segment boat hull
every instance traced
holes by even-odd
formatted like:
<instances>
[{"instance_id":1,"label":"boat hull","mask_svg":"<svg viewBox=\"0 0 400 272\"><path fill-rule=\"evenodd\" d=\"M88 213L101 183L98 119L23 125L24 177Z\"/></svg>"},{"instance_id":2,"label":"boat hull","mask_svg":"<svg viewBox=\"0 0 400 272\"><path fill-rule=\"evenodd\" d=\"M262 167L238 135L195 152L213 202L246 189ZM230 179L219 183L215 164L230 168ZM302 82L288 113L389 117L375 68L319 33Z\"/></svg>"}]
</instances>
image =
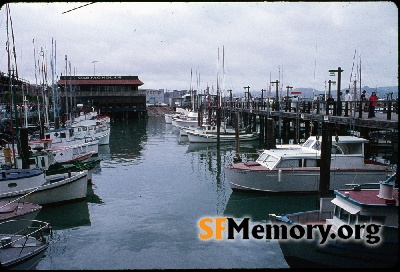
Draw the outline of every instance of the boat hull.
<instances>
[{"instance_id":1,"label":"boat hull","mask_svg":"<svg viewBox=\"0 0 400 272\"><path fill-rule=\"evenodd\" d=\"M190 143L215 143L218 141L217 136L218 135L212 134L195 134L188 132L187 135ZM238 137L240 142L245 141L253 141L258 139L257 135L251 133L247 134L242 134ZM236 138L234 134L229 134L227 135L221 134L219 138L220 138L220 142L227 142L227 143L236 141Z\"/></svg>"},{"instance_id":2,"label":"boat hull","mask_svg":"<svg viewBox=\"0 0 400 272\"><path fill-rule=\"evenodd\" d=\"M12 192L0 195L0 199L12 200L23 196L22 200L24 201L42 205L76 200L86 198L88 181L87 178L87 170L79 172L73 172L69 178L69 173L53 175L47 178L45 184L38 187L25 190Z\"/></svg>"},{"instance_id":3,"label":"boat hull","mask_svg":"<svg viewBox=\"0 0 400 272\"><path fill-rule=\"evenodd\" d=\"M225 166L225 174L233 191L234 190L256 191L275 192L319 192L320 171L319 169L304 171L292 170L268 170L270 171L243 170L237 169L231 166ZM345 188L347 184L356 184L373 183L380 180L385 180L390 173L386 171L368 171L365 169L355 169L343 170L331 169L330 176L330 190Z\"/></svg>"},{"instance_id":4,"label":"boat hull","mask_svg":"<svg viewBox=\"0 0 400 272\"><path fill-rule=\"evenodd\" d=\"M105 133L102 135L98 137L99 142L98 145L108 145L109 143L110 133L108 132L106 133Z\"/></svg>"},{"instance_id":5,"label":"boat hull","mask_svg":"<svg viewBox=\"0 0 400 272\"><path fill-rule=\"evenodd\" d=\"M48 248L48 243L43 243L39 241L32 237L29 237L25 244L32 246L18 247L11 247L2 249L1 264L1 268L8 270L34 270L44 254L46 249ZM0 238L8 237L10 235L0 234ZM13 239L17 239L21 236L13 236ZM25 243L25 237L23 240Z\"/></svg>"},{"instance_id":6,"label":"boat hull","mask_svg":"<svg viewBox=\"0 0 400 272\"><path fill-rule=\"evenodd\" d=\"M360 243L350 242L345 240L341 240L334 242L328 242L322 245L314 241L288 241L278 240L285 259L291 268L321 268L325 267L334 268L387 268L394 267L398 261L398 234L393 241L387 241L378 246L370 246ZM388 235L393 237L394 232L398 233L398 228L391 228L391 230L385 230L392 233Z\"/></svg>"}]
</instances>

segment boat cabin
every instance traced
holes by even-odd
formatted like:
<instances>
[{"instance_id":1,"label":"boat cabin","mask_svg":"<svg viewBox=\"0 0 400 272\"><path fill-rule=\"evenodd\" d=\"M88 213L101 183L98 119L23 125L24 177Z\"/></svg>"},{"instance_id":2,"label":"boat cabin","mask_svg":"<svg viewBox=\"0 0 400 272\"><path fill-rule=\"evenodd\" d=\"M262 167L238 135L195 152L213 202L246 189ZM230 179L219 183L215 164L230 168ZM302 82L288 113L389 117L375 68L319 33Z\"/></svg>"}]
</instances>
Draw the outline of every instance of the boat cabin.
<instances>
[{"instance_id":1,"label":"boat cabin","mask_svg":"<svg viewBox=\"0 0 400 272\"><path fill-rule=\"evenodd\" d=\"M278 146L274 149L266 150L259 156L256 162L271 169L290 169L310 167L320 167L321 141L317 136L310 136L306 142L300 145L286 145ZM369 142L365 139L349 136L341 136L337 139L333 135L332 140L331 155L333 156L331 166L341 166L360 165L364 163L364 143ZM349 159L352 162L347 165L346 164Z\"/></svg>"},{"instance_id":2,"label":"boat cabin","mask_svg":"<svg viewBox=\"0 0 400 272\"><path fill-rule=\"evenodd\" d=\"M386 180L380 182L380 189L361 189L360 185L348 190L335 190L335 198L331 201L335 205L334 212L334 216L332 219L328 219L327 222L333 225L334 231L342 225L367 224L373 223L386 226L398 228L398 206L399 202L398 197L398 189L394 188L394 174Z\"/></svg>"}]
</instances>

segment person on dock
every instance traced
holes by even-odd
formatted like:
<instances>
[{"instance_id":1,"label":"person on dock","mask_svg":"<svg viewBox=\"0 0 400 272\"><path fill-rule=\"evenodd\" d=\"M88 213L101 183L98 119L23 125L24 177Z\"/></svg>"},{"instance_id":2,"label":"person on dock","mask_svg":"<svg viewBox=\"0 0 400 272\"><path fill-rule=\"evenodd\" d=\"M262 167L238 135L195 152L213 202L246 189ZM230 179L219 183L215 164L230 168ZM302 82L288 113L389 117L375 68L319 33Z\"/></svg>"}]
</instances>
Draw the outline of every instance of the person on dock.
<instances>
[{"instance_id":1,"label":"person on dock","mask_svg":"<svg viewBox=\"0 0 400 272\"><path fill-rule=\"evenodd\" d=\"M351 112L351 104L350 104L352 100L352 97L350 93L349 94L349 90L346 90L345 93L344 97L345 105L345 116L349 116L348 113L349 109Z\"/></svg>"},{"instance_id":2,"label":"person on dock","mask_svg":"<svg viewBox=\"0 0 400 272\"><path fill-rule=\"evenodd\" d=\"M376 94L376 92L372 92L371 96L369 98L369 113L368 118L376 117L375 116L375 108L377 104L378 98Z\"/></svg>"},{"instance_id":3,"label":"person on dock","mask_svg":"<svg viewBox=\"0 0 400 272\"><path fill-rule=\"evenodd\" d=\"M367 112L367 103L366 92L367 91L363 90L361 96L360 95L360 100L362 104L362 107L363 111Z\"/></svg>"}]
</instances>

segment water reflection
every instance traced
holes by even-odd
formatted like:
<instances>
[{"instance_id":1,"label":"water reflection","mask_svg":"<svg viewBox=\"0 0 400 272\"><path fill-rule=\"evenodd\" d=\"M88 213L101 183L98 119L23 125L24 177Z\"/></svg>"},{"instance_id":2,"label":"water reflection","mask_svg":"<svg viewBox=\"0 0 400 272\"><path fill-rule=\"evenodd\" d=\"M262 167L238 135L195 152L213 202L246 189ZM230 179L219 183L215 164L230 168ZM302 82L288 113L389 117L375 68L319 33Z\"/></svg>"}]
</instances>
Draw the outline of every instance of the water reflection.
<instances>
[{"instance_id":1,"label":"water reflection","mask_svg":"<svg viewBox=\"0 0 400 272\"><path fill-rule=\"evenodd\" d=\"M230 196L223 214L228 217L234 217L238 218L249 217L256 221L263 220L268 220L268 215L273 213L279 215L289 213L318 209L319 202L319 198L318 194L312 194L296 195L290 194L280 195L276 195L258 192L239 192L233 191Z\"/></svg>"},{"instance_id":2,"label":"water reflection","mask_svg":"<svg viewBox=\"0 0 400 272\"><path fill-rule=\"evenodd\" d=\"M147 142L148 138L146 131L146 119L142 120L136 120L118 121L112 122L111 127L110 135L109 152L109 156L104 156L108 159L104 161L104 167L112 167L116 164L134 164L139 163L143 150L143 145ZM103 150L107 152L109 150ZM136 160L139 158L139 161ZM100 149L99 152L100 155Z\"/></svg>"},{"instance_id":3,"label":"water reflection","mask_svg":"<svg viewBox=\"0 0 400 272\"><path fill-rule=\"evenodd\" d=\"M86 200L90 203L97 204L104 204L103 200L96 194L95 193L93 187L97 188L95 184L89 184L87 190Z\"/></svg>"},{"instance_id":4,"label":"water reflection","mask_svg":"<svg viewBox=\"0 0 400 272\"><path fill-rule=\"evenodd\" d=\"M39 213L36 218L36 220L44 221L50 223L50 224L54 230L58 230L74 228L82 226L90 226L91 224L89 213L88 202L86 199L84 200L56 205L44 206Z\"/></svg>"}]
</instances>

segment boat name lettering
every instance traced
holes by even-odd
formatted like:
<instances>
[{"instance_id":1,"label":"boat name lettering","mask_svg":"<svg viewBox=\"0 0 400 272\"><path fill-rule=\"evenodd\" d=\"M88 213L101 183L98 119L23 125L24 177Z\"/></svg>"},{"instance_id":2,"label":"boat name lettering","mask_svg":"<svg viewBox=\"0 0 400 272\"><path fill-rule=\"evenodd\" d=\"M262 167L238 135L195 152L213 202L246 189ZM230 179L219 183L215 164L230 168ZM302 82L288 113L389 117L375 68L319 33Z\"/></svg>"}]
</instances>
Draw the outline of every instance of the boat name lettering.
<instances>
[{"instance_id":1,"label":"boat name lettering","mask_svg":"<svg viewBox=\"0 0 400 272\"><path fill-rule=\"evenodd\" d=\"M326 241L338 239L347 240L352 239L357 240L361 240L370 245L378 244L381 240L379 235L380 225L374 224L346 225L342 225L337 229L336 233L331 232L332 225L327 224L325 225L317 224L313 225L281 224L261 224L251 223L249 218L243 218L241 222L237 222L238 219L219 217L203 217L198 222L198 226L200 230L199 237L202 240L229 240L238 239L247 240L251 237L257 240L265 239L270 240L274 239L287 240L291 239L296 240L310 240L320 239L319 245L323 245Z\"/></svg>"}]
</instances>

